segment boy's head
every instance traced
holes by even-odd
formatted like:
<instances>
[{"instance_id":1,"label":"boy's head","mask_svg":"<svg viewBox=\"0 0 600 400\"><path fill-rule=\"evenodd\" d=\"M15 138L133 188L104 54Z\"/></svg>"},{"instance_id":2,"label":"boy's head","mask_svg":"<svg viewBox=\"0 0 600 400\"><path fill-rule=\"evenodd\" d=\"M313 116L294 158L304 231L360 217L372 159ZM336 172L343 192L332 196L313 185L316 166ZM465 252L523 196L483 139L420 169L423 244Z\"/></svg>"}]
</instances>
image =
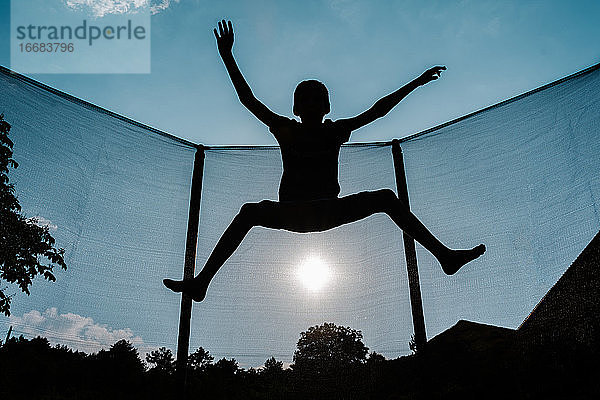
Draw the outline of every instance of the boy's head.
<instances>
[{"instance_id":1,"label":"boy's head","mask_svg":"<svg viewBox=\"0 0 600 400\"><path fill-rule=\"evenodd\" d=\"M302 118L312 119L317 118L322 118L330 112L330 107L328 91L324 84L316 80L306 80L299 83L294 92L294 97L293 114Z\"/></svg>"}]
</instances>

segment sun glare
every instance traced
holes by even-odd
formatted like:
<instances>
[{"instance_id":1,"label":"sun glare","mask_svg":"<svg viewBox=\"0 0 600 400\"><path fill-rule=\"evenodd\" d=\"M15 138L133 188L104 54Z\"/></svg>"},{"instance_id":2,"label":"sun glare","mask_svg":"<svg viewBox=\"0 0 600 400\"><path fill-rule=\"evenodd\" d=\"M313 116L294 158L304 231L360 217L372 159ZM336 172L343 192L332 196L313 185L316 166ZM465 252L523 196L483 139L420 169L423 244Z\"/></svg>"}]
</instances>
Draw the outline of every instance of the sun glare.
<instances>
[{"instance_id":1,"label":"sun glare","mask_svg":"<svg viewBox=\"0 0 600 400\"><path fill-rule=\"evenodd\" d=\"M298 270L298 277L304 286L311 291L316 291L324 287L331 277L331 272L329 267L323 260L318 257L313 256L306 259L300 266Z\"/></svg>"}]
</instances>

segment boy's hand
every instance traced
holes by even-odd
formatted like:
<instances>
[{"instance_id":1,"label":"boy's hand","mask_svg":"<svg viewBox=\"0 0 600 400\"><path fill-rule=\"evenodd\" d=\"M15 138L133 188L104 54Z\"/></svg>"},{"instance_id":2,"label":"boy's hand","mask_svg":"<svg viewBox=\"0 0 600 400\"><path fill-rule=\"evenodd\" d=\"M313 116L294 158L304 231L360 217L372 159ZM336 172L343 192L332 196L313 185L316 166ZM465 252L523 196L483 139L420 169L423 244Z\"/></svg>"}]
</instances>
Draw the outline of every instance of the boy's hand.
<instances>
[{"instance_id":1,"label":"boy's hand","mask_svg":"<svg viewBox=\"0 0 600 400\"><path fill-rule=\"evenodd\" d=\"M420 76L416 79L419 85L424 85L430 82L439 78L443 70L447 70L445 66L436 66L432 68L431 68L426 71Z\"/></svg>"},{"instance_id":2,"label":"boy's hand","mask_svg":"<svg viewBox=\"0 0 600 400\"><path fill-rule=\"evenodd\" d=\"M226 54L231 52L233 46L234 38L234 34L232 25L231 21L227 21L227 24L224 19L218 23L219 32L216 28L213 31L217 41L218 50L221 55Z\"/></svg>"}]
</instances>

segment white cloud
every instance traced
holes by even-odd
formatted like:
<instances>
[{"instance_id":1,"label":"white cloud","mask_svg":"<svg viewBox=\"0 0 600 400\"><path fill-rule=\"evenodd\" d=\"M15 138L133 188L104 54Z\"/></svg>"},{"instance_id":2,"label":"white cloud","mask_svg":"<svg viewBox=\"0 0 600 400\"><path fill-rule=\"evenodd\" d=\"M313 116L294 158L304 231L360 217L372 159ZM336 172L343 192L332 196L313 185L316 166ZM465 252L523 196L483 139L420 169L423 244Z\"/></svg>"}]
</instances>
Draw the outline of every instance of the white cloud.
<instances>
[{"instance_id":1,"label":"white cloud","mask_svg":"<svg viewBox=\"0 0 600 400\"><path fill-rule=\"evenodd\" d=\"M122 14L138 12L141 9L147 7L149 0L64 0L66 5L70 8L75 9L82 9L90 11L96 17L102 17L108 14Z\"/></svg>"},{"instance_id":2,"label":"white cloud","mask_svg":"<svg viewBox=\"0 0 600 400\"><path fill-rule=\"evenodd\" d=\"M156 3L152 5L151 6L151 12L153 15L158 13L170 7L171 3L171 0L161 0L160 3ZM173 0L177 3L181 0Z\"/></svg>"},{"instance_id":3,"label":"white cloud","mask_svg":"<svg viewBox=\"0 0 600 400\"><path fill-rule=\"evenodd\" d=\"M28 222L32 223L40 227L46 227L50 230L55 232L58 228L56 224L54 224L48 219L41 216L36 216L31 218L30 219L29 217Z\"/></svg>"},{"instance_id":4,"label":"white cloud","mask_svg":"<svg viewBox=\"0 0 600 400\"><path fill-rule=\"evenodd\" d=\"M145 353L155 349L146 345L140 336L135 336L130 328L114 329L106 325L97 323L91 318L72 313L60 314L55 306L41 313L35 309L22 315L21 317L13 315L9 316L9 324L14 327L15 334L22 335L28 338L39 336L45 337L53 344L65 345L72 349L83 351L89 354L97 352L101 349L107 349L116 342L122 339L130 341L139 351L143 360Z\"/></svg>"},{"instance_id":5,"label":"white cloud","mask_svg":"<svg viewBox=\"0 0 600 400\"><path fill-rule=\"evenodd\" d=\"M172 3L171 0L64 0L65 5L70 8L80 10L87 10L94 16L100 18L106 15L115 14L129 14L138 12L149 8L151 13L155 14L164 10L170 7ZM172 0L177 3L181 0Z\"/></svg>"}]
</instances>

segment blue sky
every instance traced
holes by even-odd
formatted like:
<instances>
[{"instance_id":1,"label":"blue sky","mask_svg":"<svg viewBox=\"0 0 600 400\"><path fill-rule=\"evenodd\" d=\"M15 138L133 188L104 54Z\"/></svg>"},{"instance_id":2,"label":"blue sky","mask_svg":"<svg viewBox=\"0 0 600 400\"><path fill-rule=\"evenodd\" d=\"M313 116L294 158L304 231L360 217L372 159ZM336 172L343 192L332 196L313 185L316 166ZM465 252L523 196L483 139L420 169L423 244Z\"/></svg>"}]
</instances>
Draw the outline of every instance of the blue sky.
<instances>
[{"instance_id":1,"label":"blue sky","mask_svg":"<svg viewBox=\"0 0 600 400\"><path fill-rule=\"evenodd\" d=\"M387 117L357 132L352 141L386 140L419 131L531 89L599 62L600 52L593 38L600 37L600 3L593 1L399 1L308 0L304 2L284 1L236 1L218 2L183 0L171 1L166 9L152 16L152 74L130 75L92 74L34 75L35 79L175 135L203 144L274 144L273 138L239 103L216 51L212 28L222 16L234 21L236 32L235 55L242 70L257 96L278 113L291 115L291 95L296 84L303 79L313 77L322 80L330 89L332 106L331 118L345 117L361 112L379 98L407 82L430 66L440 63L449 67L442 79L414 93ZM9 66L9 1L1 0L0 64Z\"/></svg>"},{"instance_id":2,"label":"blue sky","mask_svg":"<svg viewBox=\"0 0 600 400\"><path fill-rule=\"evenodd\" d=\"M600 51L594 38L600 37L600 2L584 1L437 1L238 1L220 2L173 0L152 17L151 74L33 74L34 79L190 141L206 144L275 144L271 135L240 105L216 50L212 29L222 16L233 20L236 30L235 57L256 95L274 111L291 116L292 92L298 82L309 77L322 80L330 89L333 119L360 113L379 98L411 80L428 67L439 64L449 67L442 78L414 92L386 117L354 133L352 141L376 141L406 136L542 85L599 62ZM66 159L65 154L81 157L72 178L96 178L89 186L73 184L71 192L49 185L56 195L47 200L37 187L16 186L27 213L48 218L57 236L75 242L70 270L60 274L56 285L39 284L30 298L16 297L13 320L0 319L4 326L12 322L23 327L16 333L60 335L52 339L70 344L85 344L84 350L95 351L123 337L131 340L144 351L163 344L174 348L178 299L162 288L159 279L181 269L179 263L166 273L162 261L182 257L190 157L174 160L181 150L159 142L119 166L98 164L110 171L137 180L146 172L134 162L165 169L153 160L167 162L176 181L162 175L163 195L171 183L179 192L156 203L150 195L148 220L134 220L132 227L119 221L137 213L136 192L107 174L103 183L125 204L119 214L109 207L102 216L91 214L86 189L99 201L109 197L87 161L91 158L85 148L64 149L34 138L16 140L21 166L14 176L23 183L43 177L48 183L62 178L49 168L38 174L37 163ZM245 346L244 333L261 309L221 320L220 309L235 310L237 301L223 298L225 282L248 292L238 275L231 274L215 288L215 298L193 308L219 322L215 331L199 317L192 330L192 346L202 345L217 356L240 356L226 351ZM160 260L137 289L150 297L161 313L155 321L142 313L133 316L123 305L136 296L113 288L100 288L93 283L120 277L111 267L132 262L134 274L139 253L132 255L120 241L133 237L146 247L160 230L177 233L164 242ZM270 296L270 280L259 262L285 250L290 234L267 236L281 246L256 251L241 247L236 265L265 279L255 285ZM494 319L485 315L490 309L503 313L491 300L503 297L503 285L493 284L490 292L477 291L479 304L456 305L460 317L514 327L519 318ZM296 319L290 337L309 327L309 308L327 316L328 300L310 299L291 293ZM382 307L391 310L387 319L376 320L365 334L373 351L386 352L377 346L380 331L396 331L396 325L385 324L400 307L388 299ZM0 65L9 66L9 1L0 1ZM262 327L269 325L273 332L257 331L252 340L275 341L283 328L275 323L282 315L263 316ZM201 246L206 253L229 219L203 215L215 229ZM436 333L456 322L454 315L444 319L444 303L426 315L441 322L428 333ZM437 279L438 268L427 254L423 256L424 279ZM102 261L107 269L91 274L82 266L96 268L107 240L110 257ZM360 242L352 246L359 260L378 252ZM393 177L380 177L375 170L368 184L393 187ZM369 237L377 235L378 224L371 220L357 225ZM392 356L407 347L408 335L401 336L386 355ZM300 240L325 249L327 235ZM532 284L551 285L556 277L540 274ZM455 234L452 221L435 230L452 238ZM519 317L533 306L538 298L519 303ZM257 366L264 360L247 354L243 366ZM339 284L354 290L350 282L364 278L360 272ZM272 168L261 175L270 178L275 189L278 171ZM331 257L345 258L343 242L337 252L322 250ZM296 261L280 256L289 268L274 273L289 274ZM275 356L291 362L291 350L287 347ZM346 319L360 328L362 316L351 315ZM271 156L257 171L279 162ZM161 221L150 218L169 209L169 215ZM576 255L588 231L567 256ZM453 203L454 197L439 195L436 201ZM411 330L408 313L398 323ZM156 321L170 319L170 326L156 328ZM413 206L427 212L426 198ZM83 143L104 143L101 139L84 137ZM434 295L426 297L431 303L444 302ZM366 280L394 281L383 275ZM336 293L343 310L344 291ZM69 196L82 201L78 210ZM86 239L94 252L84 252ZM248 200L243 193L231 202ZM352 228L335 233L344 237ZM222 171L212 171L217 182ZM20 143L35 143L28 150ZM115 144L112 150L128 152ZM419 155L436 149L420 149ZM398 229L387 226L395 236ZM356 267L354 258L346 263ZM293 339L285 342L293 349ZM421 170L429 171L426 161Z\"/></svg>"}]
</instances>

